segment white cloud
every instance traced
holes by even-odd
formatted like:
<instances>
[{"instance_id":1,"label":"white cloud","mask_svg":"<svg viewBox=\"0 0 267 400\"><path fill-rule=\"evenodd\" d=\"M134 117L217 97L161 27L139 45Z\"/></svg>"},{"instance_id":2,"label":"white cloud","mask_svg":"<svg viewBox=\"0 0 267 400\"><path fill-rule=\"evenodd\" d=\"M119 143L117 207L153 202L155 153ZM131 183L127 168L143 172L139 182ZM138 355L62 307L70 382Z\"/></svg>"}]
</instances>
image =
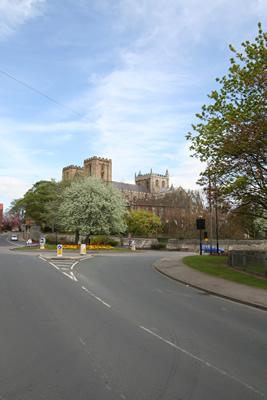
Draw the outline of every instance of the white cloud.
<instances>
[{"instance_id":1,"label":"white cloud","mask_svg":"<svg viewBox=\"0 0 267 400\"><path fill-rule=\"evenodd\" d=\"M23 196L23 195L29 188L29 183L22 179L16 178L13 176L0 176L0 189L1 187L0 194L0 202L4 203L5 208L9 207L10 202L14 199L17 199Z\"/></svg>"},{"instance_id":2,"label":"white cloud","mask_svg":"<svg viewBox=\"0 0 267 400\"><path fill-rule=\"evenodd\" d=\"M228 43L243 35L247 25L252 24L252 14L256 19L260 10L266 12L266 6L259 0L236 0L207 0L199 6L199 0L124 0L120 0L117 5L113 28L122 35L131 34L131 41L116 49L113 70L105 74L89 73L90 89L80 100L83 108L88 110L88 118L95 122L95 130L99 133L94 145L95 153L113 158L114 179L127 180L140 168L149 171L151 167L159 172L165 171L166 166L174 176L173 180L177 185L194 186L203 167L196 159L190 158L188 147L185 143L185 137L194 119L194 113L199 111L201 104L187 99L197 97L205 79L211 82L215 79L217 72L212 76L207 62L206 70L198 70L197 66L192 68L192 57L199 44L205 46L206 42L211 41L227 48ZM212 53L206 54L212 61ZM241 41L247 38L243 36Z\"/></svg>"},{"instance_id":3,"label":"white cloud","mask_svg":"<svg viewBox=\"0 0 267 400\"><path fill-rule=\"evenodd\" d=\"M185 136L194 117L194 113L199 111L201 105L198 100L203 89L203 81L212 82L218 72L211 69L213 64L213 55L204 47L212 42L216 48L226 48L228 43L239 43L247 38L246 33L252 34L250 30L256 19L266 15L267 2L259 0L207 0L201 3L197 0L120 0L113 2L106 0L97 0L88 5L86 0L73 0L73 7L80 5L87 11L93 8L104 17L103 23L110 25L112 41L114 36L114 46L108 49L107 53L90 54L90 62L79 58L83 73L87 70L89 88L68 103L71 108L86 113L85 119L46 123L16 123L9 121L0 121L1 157L2 167L0 175L18 180L14 185L32 183L38 179L58 175L57 167L41 164L29 157L28 145L16 140L16 132L29 137L37 133L39 143L44 138L51 148L41 149L32 150L32 155L52 152L55 143L62 143L68 151L78 135L87 133L88 138L83 147L88 149L88 156L95 154L113 158L113 177L117 180L130 181L134 180L134 172L148 172L152 166L155 172L164 173L167 167L175 185L193 189L203 167L198 160L190 158ZM45 0L0 0L0 38L10 34L30 18L39 14ZM204 69L192 64L199 58L194 58L194 52L200 49L206 51L207 61ZM52 116L62 121L62 111ZM105 67L98 70L98 64ZM76 60L70 60L74 66Z\"/></svg>"},{"instance_id":4,"label":"white cloud","mask_svg":"<svg viewBox=\"0 0 267 400\"><path fill-rule=\"evenodd\" d=\"M41 14L42 6L46 0L0 0L0 38L4 38L8 36L14 32L19 26L24 24L30 19Z\"/></svg>"}]
</instances>

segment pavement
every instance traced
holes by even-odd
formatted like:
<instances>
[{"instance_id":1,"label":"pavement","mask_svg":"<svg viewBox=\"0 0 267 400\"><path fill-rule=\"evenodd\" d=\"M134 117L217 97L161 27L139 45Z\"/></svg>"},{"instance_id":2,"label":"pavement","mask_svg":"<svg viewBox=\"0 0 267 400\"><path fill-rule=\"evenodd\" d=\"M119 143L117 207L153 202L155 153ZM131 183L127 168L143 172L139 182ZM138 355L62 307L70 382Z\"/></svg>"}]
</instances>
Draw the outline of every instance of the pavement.
<instances>
[{"instance_id":1,"label":"pavement","mask_svg":"<svg viewBox=\"0 0 267 400\"><path fill-rule=\"evenodd\" d=\"M267 311L267 291L263 289L251 287L246 285L240 284L206 274L195 270L183 264L181 257L169 257L167 256L157 261L154 265L155 269L166 276L179 282L204 291L208 293L234 301L244 304L262 309Z\"/></svg>"}]
</instances>

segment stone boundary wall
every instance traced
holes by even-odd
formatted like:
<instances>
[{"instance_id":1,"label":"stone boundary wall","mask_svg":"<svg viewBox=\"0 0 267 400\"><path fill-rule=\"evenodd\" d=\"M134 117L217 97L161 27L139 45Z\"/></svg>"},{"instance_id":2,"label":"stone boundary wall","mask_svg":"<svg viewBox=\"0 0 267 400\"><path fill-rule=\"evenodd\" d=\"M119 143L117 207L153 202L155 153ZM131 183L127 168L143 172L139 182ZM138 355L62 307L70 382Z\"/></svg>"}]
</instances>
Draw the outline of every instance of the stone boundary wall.
<instances>
[{"instance_id":1,"label":"stone boundary wall","mask_svg":"<svg viewBox=\"0 0 267 400\"><path fill-rule=\"evenodd\" d=\"M224 249L226 253L231 250L258 250L267 251L267 240L232 240L224 239L219 241L219 247ZM186 239L182 240L178 239L168 239L167 250L189 251L198 252L199 250L199 239ZM217 242L213 239L212 246L215 247ZM203 241L203 245L204 244L210 245L208 241L207 243Z\"/></svg>"}]
</instances>

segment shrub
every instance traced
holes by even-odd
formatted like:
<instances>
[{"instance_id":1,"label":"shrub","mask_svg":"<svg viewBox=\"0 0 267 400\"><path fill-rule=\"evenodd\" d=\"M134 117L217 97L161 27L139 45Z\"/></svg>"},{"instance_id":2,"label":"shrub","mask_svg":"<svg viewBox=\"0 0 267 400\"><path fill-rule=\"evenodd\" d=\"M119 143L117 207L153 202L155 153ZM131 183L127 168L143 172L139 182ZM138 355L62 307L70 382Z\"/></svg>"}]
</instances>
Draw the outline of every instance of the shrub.
<instances>
[{"instance_id":1,"label":"shrub","mask_svg":"<svg viewBox=\"0 0 267 400\"><path fill-rule=\"evenodd\" d=\"M90 244L95 245L108 245L113 246L113 247L118 245L119 243L115 240L105 235L100 235L96 236L92 236L90 239Z\"/></svg>"},{"instance_id":2,"label":"shrub","mask_svg":"<svg viewBox=\"0 0 267 400\"><path fill-rule=\"evenodd\" d=\"M158 250L166 249L166 243L155 243L151 245L151 249Z\"/></svg>"}]
</instances>

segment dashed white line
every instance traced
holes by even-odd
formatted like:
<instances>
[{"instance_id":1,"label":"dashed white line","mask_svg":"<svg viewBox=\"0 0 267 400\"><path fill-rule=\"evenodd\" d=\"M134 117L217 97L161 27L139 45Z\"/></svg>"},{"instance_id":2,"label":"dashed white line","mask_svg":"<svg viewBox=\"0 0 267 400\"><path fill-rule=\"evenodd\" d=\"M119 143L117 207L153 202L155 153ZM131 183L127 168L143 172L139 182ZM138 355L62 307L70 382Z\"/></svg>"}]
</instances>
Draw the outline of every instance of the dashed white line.
<instances>
[{"instance_id":1,"label":"dashed white line","mask_svg":"<svg viewBox=\"0 0 267 400\"><path fill-rule=\"evenodd\" d=\"M106 306L106 307L111 308L111 305L110 305L97 296L92 292L88 289L86 287L82 286L82 289L85 291L90 295L100 302Z\"/></svg>"},{"instance_id":2,"label":"dashed white line","mask_svg":"<svg viewBox=\"0 0 267 400\"><path fill-rule=\"evenodd\" d=\"M201 358L188 351L172 342L166 339L147 328L139 324L139 328L152 335L170 346L181 352L203 364L207 367L211 368L222 375L225 376L238 383L245 387L251 391L263 397L266 396L261 392L257 389L236 377L221 369L208 362Z\"/></svg>"}]
</instances>

